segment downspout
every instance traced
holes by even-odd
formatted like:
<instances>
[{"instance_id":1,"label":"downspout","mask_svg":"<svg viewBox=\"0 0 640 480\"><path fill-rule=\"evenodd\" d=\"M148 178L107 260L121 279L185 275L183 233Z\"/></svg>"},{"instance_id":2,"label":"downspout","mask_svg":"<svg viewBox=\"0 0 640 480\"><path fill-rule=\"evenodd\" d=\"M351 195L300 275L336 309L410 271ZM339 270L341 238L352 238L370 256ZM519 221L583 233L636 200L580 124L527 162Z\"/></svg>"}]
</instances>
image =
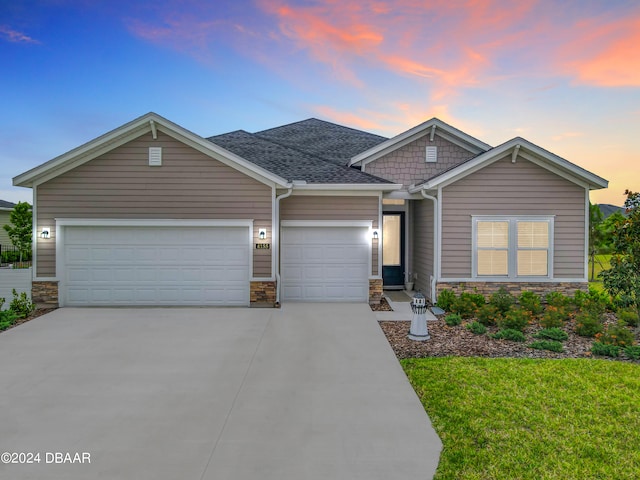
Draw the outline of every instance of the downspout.
<instances>
[{"instance_id":1,"label":"downspout","mask_svg":"<svg viewBox=\"0 0 640 480\"><path fill-rule=\"evenodd\" d=\"M275 213L276 223L274 229L274 233L276 236L277 241L274 246L275 252L275 266L276 288L276 307L280 307L280 289L281 285L280 272L280 263L279 259L280 253L280 201L288 197L292 194L293 188L292 184L287 185L288 191L276 197Z\"/></svg>"},{"instance_id":2,"label":"downspout","mask_svg":"<svg viewBox=\"0 0 640 480\"><path fill-rule=\"evenodd\" d=\"M436 296L436 290L437 276L439 260L437 255L438 251L438 202L437 198L429 195L425 193L425 190L419 190L423 198L433 201L434 211L434 226L433 224L434 231L434 235L433 244L434 252L433 256L434 260L433 265L433 274L431 280L431 299L432 303L435 303L437 299Z\"/></svg>"}]
</instances>

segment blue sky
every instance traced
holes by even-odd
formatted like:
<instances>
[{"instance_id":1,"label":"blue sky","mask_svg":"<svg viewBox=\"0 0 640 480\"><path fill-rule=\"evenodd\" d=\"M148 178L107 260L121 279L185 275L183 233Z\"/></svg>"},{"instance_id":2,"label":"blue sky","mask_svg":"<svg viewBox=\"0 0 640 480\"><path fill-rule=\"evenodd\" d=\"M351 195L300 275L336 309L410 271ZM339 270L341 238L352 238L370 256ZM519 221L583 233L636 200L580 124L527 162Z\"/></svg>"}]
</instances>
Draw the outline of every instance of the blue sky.
<instances>
[{"instance_id":1,"label":"blue sky","mask_svg":"<svg viewBox=\"0 0 640 480\"><path fill-rule=\"evenodd\" d=\"M519 135L610 180L610 189L592 194L592 201L622 205L625 188L640 190L640 149L636 140L640 122L640 9L638 1L505 1L409 0L363 2L358 0L148 1L0 0L0 106L0 198L11 201L31 200L31 190L11 187L11 178L152 110L204 137L237 129L254 131L314 116L391 137L435 115L494 146Z\"/></svg>"}]
</instances>

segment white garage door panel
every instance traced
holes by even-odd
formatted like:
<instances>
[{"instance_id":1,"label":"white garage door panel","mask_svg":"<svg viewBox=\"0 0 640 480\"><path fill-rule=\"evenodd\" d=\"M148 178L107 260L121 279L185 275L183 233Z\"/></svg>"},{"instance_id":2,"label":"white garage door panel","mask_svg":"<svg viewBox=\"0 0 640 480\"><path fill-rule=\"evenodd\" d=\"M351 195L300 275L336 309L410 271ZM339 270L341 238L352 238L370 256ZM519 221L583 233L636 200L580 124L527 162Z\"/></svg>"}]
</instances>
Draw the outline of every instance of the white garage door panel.
<instances>
[{"instance_id":1,"label":"white garage door panel","mask_svg":"<svg viewBox=\"0 0 640 480\"><path fill-rule=\"evenodd\" d=\"M249 233L247 227L92 227L69 226L64 228L63 245L65 267L63 271L65 300L68 305L249 305Z\"/></svg>"},{"instance_id":2,"label":"white garage door panel","mask_svg":"<svg viewBox=\"0 0 640 480\"><path fill-rule=\"evenodd\" d=\"M368 235L369 229L365 227L283 227L282 234L281 270L283 301L366 301L368 297L368 280L370 248Z\"/></svg>"}]
</instances>

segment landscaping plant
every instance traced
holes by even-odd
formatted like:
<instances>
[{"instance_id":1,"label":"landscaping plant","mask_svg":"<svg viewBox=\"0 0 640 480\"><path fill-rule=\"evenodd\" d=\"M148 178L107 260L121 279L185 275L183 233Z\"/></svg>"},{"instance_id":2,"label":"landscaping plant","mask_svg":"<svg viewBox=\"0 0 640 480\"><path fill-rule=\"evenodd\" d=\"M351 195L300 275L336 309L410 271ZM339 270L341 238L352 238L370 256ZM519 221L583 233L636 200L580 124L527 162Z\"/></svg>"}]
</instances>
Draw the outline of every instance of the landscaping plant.
<instances>
[{"instance_id":1,"label":"landscaping plant","mask_svg":"<svg viewBox=\"0 0 640 480\"><path fill-rule=\"evenodd\" d=\"M556 328L562 327L568 319L568 315L565 308L566 307L556 306L549 304L544 308L544 313L540 319L541 326L547 329Z\"/></svg>"},{"instance_id":2,"label":"landscaping plant","mask_svg":"<svg viewBox=\"0 0 640 480\"><path fill-rule=\"evenodd\" d=\"M452 313L445 316L445 323L449 326L455 326L460 325L462 321L462 317L458 314L456 313Z\"/></svg>"},{"instance_id":3,"label":"landscaping plant","mask_svg":"<svg viewBox=\"0 0 640 480\"><path fill-rule=\"evenodd\" d=\"M486 304L478 309L477 314L477 320L485 326L492 326L497 324L502 319L502 315L498 309L494 305L490 304Z\"/></svg>"},{"instance_id":4,"label":"landscaping plant","mask_svg":"<svg viewBox=\"0 0 640 480\"><path fill-rule=\"evenodd\" d=\"M530 323L531 319L531 314L527 311L521 308L513 307L507 311L503 318L500 320L499 324L500 328L505 329L511 329L521 331Z\"/></svg>"},{"instance_id":5,"label":"landscaping plant","mask_svg":"<svg viewBox=\"0 0 640 480\"><path fill-rule=\"evenodd\" d=\"M578 335L586 337L594 337L603 331L603 324L600 317L590 312L582 311L576 315L576 325L575 330Z\"/></svg>"},{"instance_id":6,"label":"landscaping plant","mask_svg":"<svg viewBox=\"0 0 640 480\"><path fill-rule=\"evenodd\" d=\"M512 329L506 328L508 329L503 329L490 336L495 339L501 339L513 341L518 342L523 342L526 340L525 336L523 332L519 330Z\"/></svg>"},{"instance_id":7,"label":"landscaping plant","mask_svg":"<svg viewBox=\"0 0 640 480\"><path fill-rule=\"evenodd\" d=\"M563 330L559 328L556 327L552 328L546 328L538 332L535 336L537 338L552 340L559 341L564 341L568 339L568 334Z\"/></svg>"},{"instance_id":8,"label":"landscaping plant","mask_svg":"<svg viewBox=\"0 0 640 480\"><path fill-rule=\"evenodd\" d=\"M591 351L594 355L611 357L616 358L619 356L620 348L619 346L610 344L606 344L599 342L593 342L592 346Z\"/></svg>"},{"instance_id":9,"label":"landscaping plant","mask_svg":"<svg viewBox=\"0 0 640 480\"><path fill-rule=\"evenodd\" d=\"M486 333L487 332L487 328L481 323L477 321L475 321L466 325L467 330L468 329L473 333L477 335L481 335Z\"/></svg>"},{"instance_id":10,"label":"landscaping plant","mask_svg":"<svg viewBox=\"0 0 640 480\"><path fill-rule=\"evenodd\" d=\"M521 293L518 299L518 302L522 308L530 312L534 317L542 313L543 309L540 296L533 292L525 291Z\"/></svg>"},{"instance_id":11,"label":"landscaping plant","mask_svg":"<svg viewBox=\"0 0 640 480\"><path fill-rule=\"evenodd\" d=\"M627 325L631 327L637 327L640 322L640 317L637 310L633 308L622 309L618 310L617 315L618 319L623 322Z\"/></svg>"},{"instance_id":12,"label":"landscaping plant","mask_svg":"<svg viewBox=\"0 0 640 480\"><path fill-rule=\"evenodd\" d=\"M639 360L640 358L640 346L629 346L624 348L624 352L627 357L632 360Z\"/></svg>"},{"instance_id":13,"label":"landscaping plant","mask_svg":"<svg viewBox=\"0 0 640 480\"><path fill-rule=\"evenodd\" d=\"M436 305L446 311L450 312L452 306L456 300L456 295L451 289L445 289L440 292L438 296Z\"/></svg>"},{"instance_id":14,"label":"landscaping plant","mask_svg":"<svg viewBox=\"0 0 640 480\"><path fill-rule=\"evenodd\" d=\"M635 340L633 333L629 329L624 322L618 320L618 323L613 325L608 325L603 332L595 335L597 341L604 344L617 345L623 347L628 346L632 346Z\"/></svg>"},{"instance_id":15,"label":"landscaping plant","mask_svg":"<svg viewBox=\"0 0 640 480\"><path fill-rule=\"evenodd\" d=\"M552 291L547 294L545 298L546 303L553 306L558 307L567 307L569 303L569 298L561 293L556 291Z\"/></svg>"},{"instance_id":16,"label":"landscaping plant","mask_svg":"<svg viewBox=\"0 0 640 480\"><path fill-rule=\"evenodd\" d=\"M515 303L515 297L507 291L505 287L500 287L498 291L490 296L489 304L493 305L495 307L505 316L509 310Z\"/></svg>"},{"instance_id":17,"label":"landscaping plant","mask_svg":"<svg viewBox=\"0 0 640 480\"><path fill-rule=\"evenodd\" d=\"M13 298L10 304L10 310L16 314L18 318L24 318L28 316L35 309L35 305L27 296L26 292L21 292L19 295L14 288L12 291L13 295Z\"/></svg>"}]
</instances>

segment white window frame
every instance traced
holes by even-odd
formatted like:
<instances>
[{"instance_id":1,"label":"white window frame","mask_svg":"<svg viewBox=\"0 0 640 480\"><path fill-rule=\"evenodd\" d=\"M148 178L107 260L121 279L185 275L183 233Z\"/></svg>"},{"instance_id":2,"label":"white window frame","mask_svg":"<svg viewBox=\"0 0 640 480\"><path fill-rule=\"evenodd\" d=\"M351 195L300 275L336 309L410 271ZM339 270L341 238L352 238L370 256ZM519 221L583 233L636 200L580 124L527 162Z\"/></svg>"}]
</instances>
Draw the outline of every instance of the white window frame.
<instances>
[{"instance_id":1,"label":"white window frame","mask_svg":"<svg viewBox=\"0 0 640 480\"><path fill-rule=\"evenodd\" d=\"M496 216L474 215L472 218L472 276L474 280L491 281L503 281L507 280L518 281L542 281L553 279L554 235L554 222L555 216L529 216L525 215L519 216ZM477 226L480 221L487 222L509 222L508 263L508 275L504 276L496 276L478 275L478 257L477 234ZM547 222L549 227L548 230L549 237L547 263L547 276L517 276L518 237L517 226L519 222Z\"/></svg>"}]
</instances>

